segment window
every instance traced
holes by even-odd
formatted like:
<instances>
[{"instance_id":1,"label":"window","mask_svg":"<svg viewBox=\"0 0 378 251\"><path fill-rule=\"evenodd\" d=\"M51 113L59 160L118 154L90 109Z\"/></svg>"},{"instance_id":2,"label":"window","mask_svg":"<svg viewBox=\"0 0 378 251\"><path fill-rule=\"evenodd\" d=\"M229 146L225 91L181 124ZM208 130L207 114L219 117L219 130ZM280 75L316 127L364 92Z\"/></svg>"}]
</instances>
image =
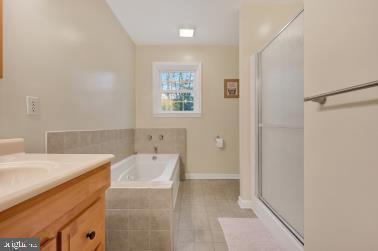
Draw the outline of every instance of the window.
<instances>
[{"instance_id":1,"label":"window","mask_svg":"<svg viewBox=\"0 0 378 251\"><path fill-rule=\"evenodd\" d=\"M153 63L154 100L153 107L154 115L164 117L197 117L201 115L201 63L159 63Z\"/></svg>"}]
</instances>

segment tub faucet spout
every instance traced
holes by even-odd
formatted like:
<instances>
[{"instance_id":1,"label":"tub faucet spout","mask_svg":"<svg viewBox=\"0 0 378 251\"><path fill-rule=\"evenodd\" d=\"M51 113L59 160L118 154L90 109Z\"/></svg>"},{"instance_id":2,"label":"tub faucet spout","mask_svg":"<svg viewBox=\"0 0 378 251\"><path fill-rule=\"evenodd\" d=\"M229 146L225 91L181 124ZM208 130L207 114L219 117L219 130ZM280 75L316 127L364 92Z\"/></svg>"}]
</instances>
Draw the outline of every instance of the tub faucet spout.
<instances>
[{"instance_id":1,"label":"tub faucet spout","mask_svg":"<svg viewBox=\"0 0 378 251\"><path fill-rule=\"evenodd\" d=\"M156 156L158 153L158 148L156 147L154 147L154 155L152 157L153 160L157 160L157 156Z\"/></svg>"}]
</instances>

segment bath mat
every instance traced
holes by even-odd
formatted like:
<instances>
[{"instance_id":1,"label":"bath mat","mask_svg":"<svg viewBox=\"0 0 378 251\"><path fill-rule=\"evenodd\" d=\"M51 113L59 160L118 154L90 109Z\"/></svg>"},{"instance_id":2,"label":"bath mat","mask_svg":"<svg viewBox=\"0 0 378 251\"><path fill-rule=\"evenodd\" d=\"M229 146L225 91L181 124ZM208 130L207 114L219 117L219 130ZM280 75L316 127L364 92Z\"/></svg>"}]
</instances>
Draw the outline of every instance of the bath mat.
<instances>
[{"instance_id":1,"label":"bath mat","mask_svg":"<svg viewBox=\"0 0 378 251\"><path fill-rule=\"evenodd\" d=\"M260 220L255 218L220 218L218 219L223 230L228 247L230 251L283 251L275 241L269 232Z\"/></svg>"}]
</instances>

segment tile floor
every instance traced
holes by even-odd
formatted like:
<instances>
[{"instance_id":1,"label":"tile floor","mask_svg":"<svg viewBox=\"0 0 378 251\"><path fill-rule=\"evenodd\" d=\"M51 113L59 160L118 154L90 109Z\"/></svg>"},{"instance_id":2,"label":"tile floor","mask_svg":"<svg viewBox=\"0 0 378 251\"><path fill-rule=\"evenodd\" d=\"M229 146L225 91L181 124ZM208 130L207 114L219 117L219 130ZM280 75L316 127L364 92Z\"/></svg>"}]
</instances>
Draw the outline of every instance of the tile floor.
<instances>
[{"instance_id":1,"label":"tile floor","mask_svg":"<svg viewBox=\"0 0 378 251\"><path fill-rule=\"evenodd\" d=\"M228 250L221 227L218 221L218 217L232 217L237 218L252 217L256 217L252 210L248 209L240 209L237 203L239 192L239 181L235 180L188 180L181 182L174 215L174 233L175 251L221 251Z\"/></svg>"}]
</instances>

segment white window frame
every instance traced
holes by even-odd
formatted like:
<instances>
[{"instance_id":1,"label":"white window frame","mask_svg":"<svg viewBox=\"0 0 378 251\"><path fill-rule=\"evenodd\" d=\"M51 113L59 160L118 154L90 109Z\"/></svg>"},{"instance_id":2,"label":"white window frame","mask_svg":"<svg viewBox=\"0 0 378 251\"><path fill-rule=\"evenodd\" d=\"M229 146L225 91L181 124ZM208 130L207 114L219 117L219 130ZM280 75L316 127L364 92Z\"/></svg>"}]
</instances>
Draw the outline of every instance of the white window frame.
<instances>
[{"instance_id":1,"label":"white window frame","mask_svg":"<svg viewBox=\"0 0 378 251\"><path fill-rule=\"evenodd\" d=\"M201 92L201 63L199 62L186 63L180 62L154 62L152 68L153 66L153 115L156 117L200 117L202 113L201 106L202 101ZM194 92L194 111L163 111L161 108L161 84L160 73L163 71L195 71L195 79L193 84Z\"/></svg>"}]
</instances>

